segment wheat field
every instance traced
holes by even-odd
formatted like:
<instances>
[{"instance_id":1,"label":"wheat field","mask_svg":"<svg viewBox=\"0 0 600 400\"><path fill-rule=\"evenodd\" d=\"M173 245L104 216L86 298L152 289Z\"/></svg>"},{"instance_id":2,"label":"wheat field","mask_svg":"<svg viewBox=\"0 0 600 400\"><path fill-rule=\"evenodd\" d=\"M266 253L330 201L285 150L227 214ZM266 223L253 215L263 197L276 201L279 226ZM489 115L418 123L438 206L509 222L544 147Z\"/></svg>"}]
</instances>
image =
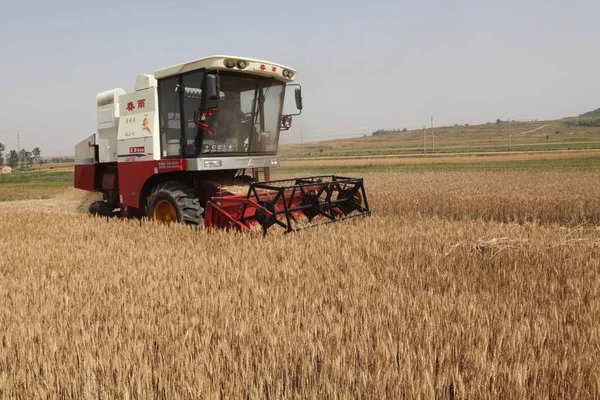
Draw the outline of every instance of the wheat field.
<instances>
[{"instance_id":1,"label":"wheat field","mask_svg":"<svg viewBox=\"0 0 600 400\"><path fill-rule=\"evenodd\" d=\"M600 203L599 172L487 172L365 173L373 216L332 224L288 235L274 235L259 239L236 233L194 231L183 226L157 227L145 222L92 218L81 212L91 197L71 189L52 199L0 203L0 398L165 398L600 398Z\"/></svg>"}]
</instances>

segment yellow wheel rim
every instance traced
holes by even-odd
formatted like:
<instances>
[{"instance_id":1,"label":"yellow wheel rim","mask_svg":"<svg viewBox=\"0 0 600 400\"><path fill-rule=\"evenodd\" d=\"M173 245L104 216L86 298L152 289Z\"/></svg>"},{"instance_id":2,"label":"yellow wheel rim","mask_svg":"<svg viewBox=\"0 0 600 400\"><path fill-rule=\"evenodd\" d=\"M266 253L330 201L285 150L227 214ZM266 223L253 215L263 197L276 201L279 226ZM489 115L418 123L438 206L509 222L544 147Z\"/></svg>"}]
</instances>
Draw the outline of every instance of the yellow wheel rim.
<instances>
[{"instance_id":1,"label":"yellow wheel rim","mask_svg":"<svg viewBox=\"0 0 600 400\"><path fill-rule=\"evenodd\" d=\"M165 200L160 200L154 209L153 218L154 224L161 224L166 223L166 224L170 223L177 222L177 214L175 209L173 205L169 201Z\"/></svg>"}]
</instances>

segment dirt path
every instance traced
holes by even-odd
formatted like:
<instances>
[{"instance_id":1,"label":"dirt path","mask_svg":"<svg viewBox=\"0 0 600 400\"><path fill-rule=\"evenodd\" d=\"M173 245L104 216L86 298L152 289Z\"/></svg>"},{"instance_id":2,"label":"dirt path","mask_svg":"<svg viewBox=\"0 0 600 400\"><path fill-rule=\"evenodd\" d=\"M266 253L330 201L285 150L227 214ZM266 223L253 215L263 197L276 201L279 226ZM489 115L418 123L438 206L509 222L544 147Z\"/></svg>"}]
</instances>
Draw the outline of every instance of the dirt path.
<instances>
[{"instance_id":1,"label":"dirt path","mask_svg":"<svg viewBox=\"0 0 600 400\"><path fill-rule=\"evenodd\" d=\"M546 124L534 129L527 131L519 133L516 133L515 136L518 135L522 135L535 132L540 130L548 126L550 126Z\"/></svg>"}]
</instances>

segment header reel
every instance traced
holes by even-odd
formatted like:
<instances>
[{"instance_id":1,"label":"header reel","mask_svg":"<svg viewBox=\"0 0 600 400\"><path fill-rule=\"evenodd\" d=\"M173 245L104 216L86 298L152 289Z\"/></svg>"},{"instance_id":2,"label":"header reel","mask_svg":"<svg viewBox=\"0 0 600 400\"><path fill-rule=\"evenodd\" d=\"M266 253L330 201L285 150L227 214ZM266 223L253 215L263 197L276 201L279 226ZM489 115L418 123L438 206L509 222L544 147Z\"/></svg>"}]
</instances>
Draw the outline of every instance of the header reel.
<instances>
[{"instance_id":1,"label":"header reel","mask_svg":"<svg viewBox=\"0 0 600 400\"><path fill-rule=\"evenodd\" d=\"M261 232L265 235L270 227L279 226L287 233L309 227L370 214L367 198L362 178L351 178L336 176L316 176L310 177L251 183L246 195L235 195L220 197L214 197L207 203L205 217L205 226L209 229L216 227L227 229L233 228L253 233L258 236Z\"/></svg>"}]
</instances>

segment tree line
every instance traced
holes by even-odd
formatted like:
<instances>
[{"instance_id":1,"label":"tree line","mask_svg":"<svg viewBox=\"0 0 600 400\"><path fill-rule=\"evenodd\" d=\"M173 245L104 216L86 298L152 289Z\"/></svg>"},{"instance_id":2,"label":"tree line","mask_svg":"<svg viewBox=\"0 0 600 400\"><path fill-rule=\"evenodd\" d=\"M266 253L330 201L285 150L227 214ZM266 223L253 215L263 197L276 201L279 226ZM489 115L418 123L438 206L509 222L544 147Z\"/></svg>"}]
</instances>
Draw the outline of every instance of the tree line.
<instances>
[{"instance_id":1,"label":"tree line","mask_svg":"<svg viewBox=\"0 0 600 400\"><path fill-rule=\"evenodd\" d=\"M0 143L0 165L7 165L14 169L18 167L22 169L26 169L35 164L39 164L41 160L41 151L39 147L36 147L30 151L25 149L15 150L11 150L7 153L5 153L6 147L3 143Z\"/></svg>"},{"instance_id":2,"label":"tree line","mask_svg":"<svg viewBox=\"0 0 600 400\"><path fill-rule=\"evenodd\" d=\"M406 132L409 130L406 128L402 128L404 129L379 129L373 132L372 131L372 136L382 135L385 134L398 133L402 132Z\"/></svg>"}]
</instances>

